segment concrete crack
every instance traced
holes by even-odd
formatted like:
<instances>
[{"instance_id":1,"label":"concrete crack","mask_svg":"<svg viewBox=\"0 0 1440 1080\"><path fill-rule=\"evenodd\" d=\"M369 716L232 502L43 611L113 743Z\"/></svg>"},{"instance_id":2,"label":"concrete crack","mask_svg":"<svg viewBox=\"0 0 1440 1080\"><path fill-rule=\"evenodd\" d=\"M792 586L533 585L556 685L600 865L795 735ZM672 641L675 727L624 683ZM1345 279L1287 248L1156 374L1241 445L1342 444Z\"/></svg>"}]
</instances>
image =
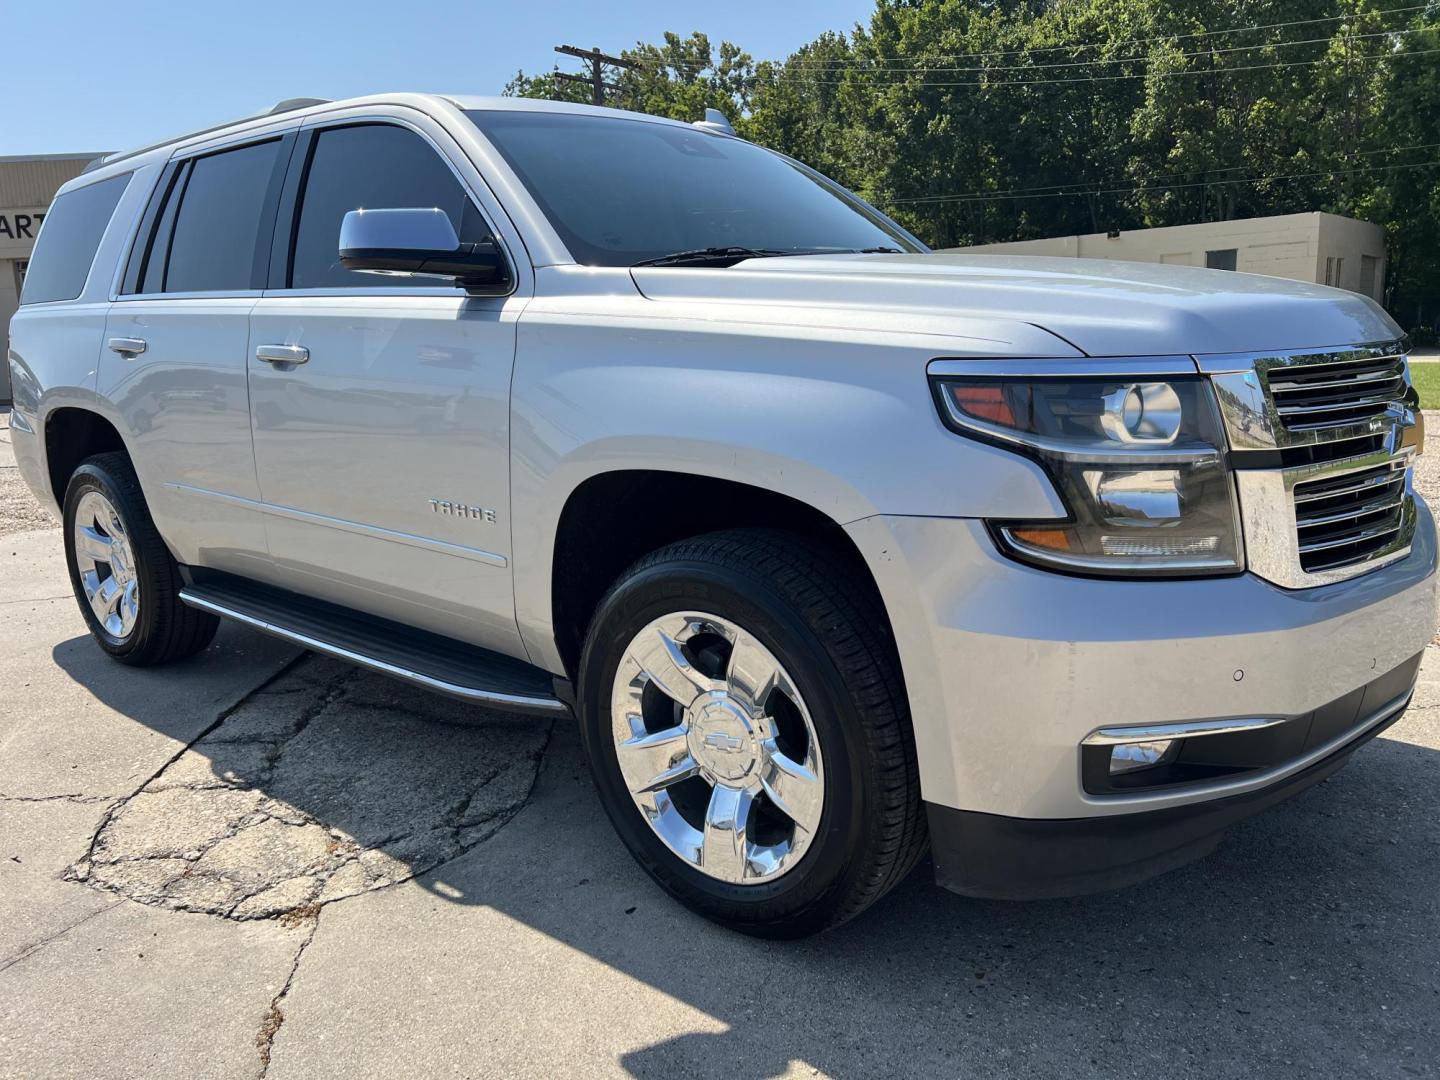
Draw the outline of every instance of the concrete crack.
<instances>
[{"instance_id":1,"label":"concrete crack","mask_svg":"<svg viewBox=\"0 0 1440 1080\"><path fill-rule=\"evenodd\" d=\"M119 813L150 784L167 770L197 743L222 725L228 717L242 707L249 699L286 675L307 657L309 653L301 653L282 666L274 673L242 696L230 706L220 712L210 724L177 751L150 775L143 784L129 795L122 797L106 810L94 832L81 863L88 864L93 858L96 846L102 834Z\"/></svg>"},{"instance_id":2,"label":"concrete crack","mask_svg":"<svg viewBox=\"0 0 1440 1080\"><path fill-rule=\"evenodd\" d=\"M306 932L297 949L288 974L282 987L272 1000L268 1009L262 1018L255 1042L259 1057L260 1065L257 1076L260 1080L265 1078L271 1063L274 1040L285 1020L282 1004L288 996L297 973L303 956L316 935L320 914L318 907L302 915L306 928Z\"/></svg>"},{"instance_id":3,"label":"concrete crack","mask_svg":"<svg viewBox=\"0 0 1440 1080\"><path fill-rule=\"evenodd\" d=\"M145 904L242 921L293 918L296 913L410 880L466 853L495 835L529 802L555 723L539 723L477 708L465 724L453 723L452 705L419 693L396 709L394 683L318 658L303 669L291 665L242 700L132 794L108 809L83 858L66 870L65 877Z\"/></svg>"},{"instance_id":4,"label":"concrete crack","mask_svg":"<svg viewBox=\"0 0 1440 1080\"><path fill-rule=\"evenodd\" d=\"M37 941L31 943L9 958L0 961L0 973L18 963L47 945L63 937L73 930L86 923L92 919L113 909L125 900L117 896L113 901Z\"/></svg>"},{"instance_id":5,"label":"concrete crack","mask_svg":"<svg viewBox=\"0 0 1440 1080\"><path fill-rule=\"evenodd\" d=\"M89 795L82 793L66 793L42 796L23 796L0 793L0 802L40 803L58 801L82 804L88 804L108 802L118 797L111 795Z\"/></svg>"}]
</instances>

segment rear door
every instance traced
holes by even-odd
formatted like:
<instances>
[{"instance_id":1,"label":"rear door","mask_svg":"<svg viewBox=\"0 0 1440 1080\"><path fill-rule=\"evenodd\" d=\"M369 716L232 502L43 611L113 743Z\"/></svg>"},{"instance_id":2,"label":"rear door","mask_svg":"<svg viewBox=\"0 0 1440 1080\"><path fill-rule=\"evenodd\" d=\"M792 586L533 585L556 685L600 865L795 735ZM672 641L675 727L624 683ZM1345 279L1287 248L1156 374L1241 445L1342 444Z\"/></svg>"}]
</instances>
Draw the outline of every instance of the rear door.
<instances>
[{"instance_id":1,"label":"rear door","mask_svg":"<svg viewBox=\"0 0 1440 1080\"><path fill-rule=\"evenodd\" d=\"M258 577L268 576L268 556L251 440L246 363L250 315L266 278L276 205L295 134L281 131L258 137L252 135L178 154L167 166L140 226L106 329L107 350L102 360L101 391L121 413L152 513L180 561Z\"/></svg>"},{"instance_id":2,"label":"rear door","mask_svg":"<svg viewBox=\"0 0 1440 1080\"><path fill-rule=\"evenodd\" d=\"M249 358L255 460L276 572L289 588L513 655L524 655L515 624L509 562L508 396L521 297L470 297L445 279L379 276L348 271L338 264L338 239L343 215L354 209L437 207L448 213L462 241L478 239L491 230L472 189L472 168L438 124L417 114L350 113L307 123L296 149L279 221L271 287L252 312ZM260 359L278 355L303 357L298 363Z\"/></svg>"}]
</instances>

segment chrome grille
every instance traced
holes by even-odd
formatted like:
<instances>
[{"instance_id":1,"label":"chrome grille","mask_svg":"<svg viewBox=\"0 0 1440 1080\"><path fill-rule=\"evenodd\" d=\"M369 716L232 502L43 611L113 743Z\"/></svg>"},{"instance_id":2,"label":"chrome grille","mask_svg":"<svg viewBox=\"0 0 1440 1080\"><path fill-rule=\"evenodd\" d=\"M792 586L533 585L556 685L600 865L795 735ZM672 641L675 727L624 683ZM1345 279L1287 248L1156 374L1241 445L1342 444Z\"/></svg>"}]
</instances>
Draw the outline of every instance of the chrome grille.
<instances>
[{"instance_id":1,"label":"chrome grille","mask_svg":"<svg viewBox=\"0 0 1440 1080\"><path fill-rule=\"evenodd\" d=\"M1305 573L1317 573L1365 561L1390 548L1405 523L1406 479L1407 459L1400 459L1367 470L1296 484L1293 490L1299 560Z\"/></svg>"},{"instance_id":2,"label":"chrome grille","mask_svg":"<svg viewBox=\"0 0 1440 1080\"><path fill-rule=\"evenodd\" d=\"M1423 442L1423 417L1414 405L1403 341L1247 354L1204 354L1194 357L1200 371L1211 379L1225 425L1243 525L1248 570L1284 588L1303 589L1345 581L1407 556L1420 519L1408 469Z\"/></svg>"},{"instance_id":3,"label":"chrome grille","mask_svg":"<svg viewBox=\"0 0 1440 1080\"><path fill-rule=\"evenodd\" d=\"M1406 391L1405 357L1399 355L1314 361L1296 366L1270 368L1267 373L1268 388L1282 425L1290 431L1317 431L1356 424L1384 415L1391 407L1402 402Z\"/></svg>"}]
</instances>

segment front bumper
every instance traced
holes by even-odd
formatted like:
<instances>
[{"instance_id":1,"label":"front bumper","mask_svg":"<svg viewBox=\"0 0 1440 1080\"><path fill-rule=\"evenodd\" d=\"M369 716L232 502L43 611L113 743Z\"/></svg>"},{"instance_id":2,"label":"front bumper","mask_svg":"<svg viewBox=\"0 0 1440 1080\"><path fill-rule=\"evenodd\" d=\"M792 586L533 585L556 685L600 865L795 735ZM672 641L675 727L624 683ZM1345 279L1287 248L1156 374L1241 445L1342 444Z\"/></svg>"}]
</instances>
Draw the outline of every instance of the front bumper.
<instances>
[{"instance_id":1,"label":"front bumper","mask_svg":"<svg viewBox=\"0 0 1440 1080\"><path fill-rule=\"evenodd\" d=\"M1064 820L1132 815L1258 792L1311 766L1324 747L1312 746L1276 767L1168 789L1092 795L1082 784L1081 743L1097 729L1244 717L1297 719L1349 695L1418 656L1435 632L1437 587L1434 523L1423 503L1410 555L1364 576L1320 588L1289 591L1247 574L1214 579L1128 581L1067 576L1023 566L1001 555L978 520L875 516L847 526L877 580L894 630L911 706L924 799L943 808L1011 818Z\"/></svg>"},{"instance_id":2,"label":"front bumper","mask_svg":"<svg viewBox=\"0 0 1440 1080\"><path fill-rule=\"evenodd\" d=\"M1021 819L926 805L937 884L961 894L983 898L1019 900L1081 895L1130 885L1198 859L1212 852L1227 827L1296 795L1342 768L1356 749L1401 718L1411 696L1418 657L1378 683L1406 681L1405 693L1362 718L1350 735L1310 764L1262 787L1238 794L1147 812L1073 819Z\"/></svg>"}]
</instances>

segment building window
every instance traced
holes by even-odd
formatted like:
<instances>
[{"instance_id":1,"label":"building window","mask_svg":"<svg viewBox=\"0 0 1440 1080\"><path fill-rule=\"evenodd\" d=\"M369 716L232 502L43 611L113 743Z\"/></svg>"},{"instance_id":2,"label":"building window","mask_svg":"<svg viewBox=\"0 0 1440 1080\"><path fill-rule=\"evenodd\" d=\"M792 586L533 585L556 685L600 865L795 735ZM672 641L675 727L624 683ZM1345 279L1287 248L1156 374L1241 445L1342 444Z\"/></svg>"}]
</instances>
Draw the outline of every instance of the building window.
<instances>
[{"instance_id":1,"label":"building window","mask_svg":"<svg viewBox=\"0 0 1440 1080\"><path fill-rule=\"evenodd\" d=\"M1233 271L1237 270L1237 249L1221 249L1206 251L1206 268Z\"/></svg>"},{"instance_id":2,"label":"building window","mask_svg":"<svg viewBox=\"0 0 1440 1080\"><path fill-rule=\"evenodd\" d=\"M1326 286L1340 287L1343 273L1343 257L1327 257L1326 262L1325 282Z\"/></svg>"},{"instance_id":3,"label":"building window","mask_svg":"<svg viewBox=\"0 0 1440 1080\"><path fill-rule=\"evenodd\" d=\"M28 260L18 260L14 262L16 295L19 295L23 285L28 264Z\"/></svg>"}]
</instances>

